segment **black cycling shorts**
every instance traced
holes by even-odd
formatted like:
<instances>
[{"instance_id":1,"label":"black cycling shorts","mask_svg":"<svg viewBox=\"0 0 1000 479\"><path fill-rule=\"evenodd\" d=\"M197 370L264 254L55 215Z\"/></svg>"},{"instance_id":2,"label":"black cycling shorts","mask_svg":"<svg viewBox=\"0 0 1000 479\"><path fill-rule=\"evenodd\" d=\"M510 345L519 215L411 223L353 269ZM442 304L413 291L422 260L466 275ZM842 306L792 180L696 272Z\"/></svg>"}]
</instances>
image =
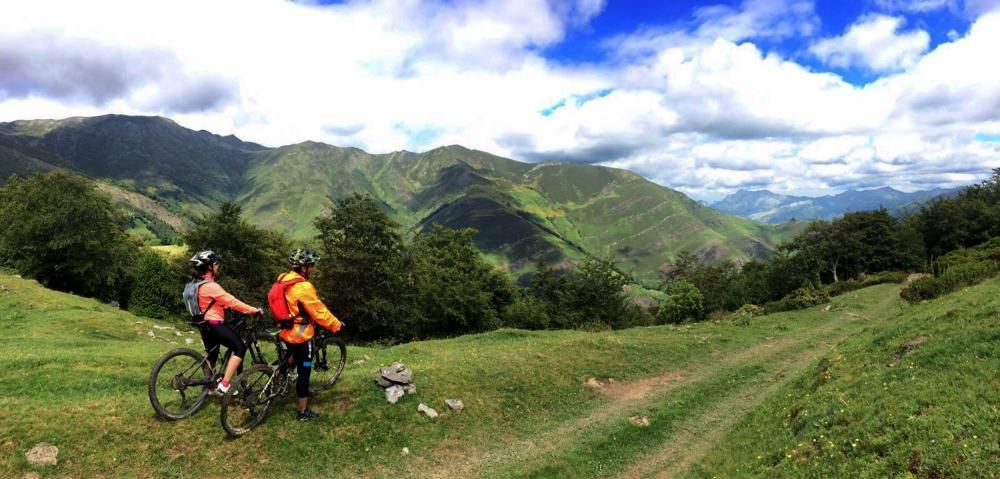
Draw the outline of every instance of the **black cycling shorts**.
<instances>
[{"instance_id":1,"label":"black cycling shorts","mask_svg":"<svg viewBox=\"0 0 1000 479\"><path fill-rule=\"evenodd\" d=\"M206 322L200 326L201 336L207 352L210 363L214 365L219 355L220 345L228 348L236 357L243 358L246 352L246 347L239 335L231 328L223 322L213 323Z\"/></svg>"}]
</instances>

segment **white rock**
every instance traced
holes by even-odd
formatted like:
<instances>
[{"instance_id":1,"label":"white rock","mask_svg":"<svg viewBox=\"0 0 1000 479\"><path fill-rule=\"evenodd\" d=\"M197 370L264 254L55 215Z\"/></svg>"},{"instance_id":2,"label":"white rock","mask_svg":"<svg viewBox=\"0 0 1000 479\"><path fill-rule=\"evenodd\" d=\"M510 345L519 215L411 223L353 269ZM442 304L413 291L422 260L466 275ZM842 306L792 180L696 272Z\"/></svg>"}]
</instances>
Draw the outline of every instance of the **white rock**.
<instances>
[{"instance_id":1,"label":"white rock","mask_svg":"<svg viewBox=\"0 0 1000 479\"><path fill-rule=\"evenodd\" d=\"M45 442L37 444L30 450L26 453L26 457L29 463L35 465L56 465L58 462L57 456L59 451L57 447Z\"/></svg>"},{"instance_id":2,"label":"white rock","mask_svg":"<svg viewBox=\"0 0 1000 479\"><path fill-rule=\"evenodd\" d=\"M402 398L405 394L404 390L401 386L395 385L390 387L385 390L385 396L387 401L391 404L396 404L400 398Z\"/></svg>"},{"instance_id":3,"label":"white rock","mask_svg":"<svg viewBox=\"0 0 1000 479\"><path fill-rule=\"evenodd\" d=\"M629 417L629 422L633 425L639 427L647 427L651 424L647 416L640 416L636 415L638 416L633 416Z\"/></svg>"},{"instance_id":4,"label":"white rock","mask_svg":"<svg viewBox=\"0 0 1000 479\"><path fill-rule=\"evenodd\" d=\"M173 329L172 327L167 326L153 325L153 328L158 330L162 330Z\"/></svg>"},{"instance_id":5,"label":"white rock","mask_svg":"<svg viewBox=\"0 0 1000 479\"><path fill-rule=\"evenodd\" d=\"M423 413L432 420L438 417L438 413L434 409L429 407L422 403L418 405L417 411Z\"/></svg>"},{"instance_id":6,"label":"white rock","mask_svg":"<svg viewBox=\"0 0 1000 479\"><path fill-rule=\"evenodd\" d=\"M451 409L455 411L460 411L464 409L464 402L459 399L447 399L443 402Z\"/></svg>"},{"instance_id":7,"label":"white rock","mask_svg":"<svg viewBox=\"0 0 1000 479\"><path fill-rule=\"evenodd\" d=\"M185 343L189 345L194 343L194 340L191 338L185 338Z\"/></svg>"},{"instance_id":8,"label":"white rock","mask_svg":"<svg viewBox=\"0 0 1000 479\"><path fill-rule=\"evenodd\" d=\"M405 455L409 455L410 453L410 449L409 451L408 447L403 447L402 450L402 454Z\"/></svg>"},{"instance_id":9,"label":"white rock","mask_svg":"<svg viewBox=\"0 0 1000 479\"><path fill-rule=\"evenodd\" d=\"M381 368L380 373L382 377L398 384L408 384L412 382L412 371L404 366L403 364L397 362L386 368Z\"/></svg>"},{"instance_id":10,"label":"white rock","mask_svg":"<svg viewBox=\"0 0 1000 479\"><path fill-rule=\"evenodd\" d=\"M407 385L405 389L406 393L412 395L416 393L417 391L416 385L413 383Z\"/></svg>"},{"instance_id":11,"label":"white rock","mask_svg":"<svg viewBox=\"0 0 1000 479\"><path fill-rule=\"evenodd\" d=\"M155 338L156 336L154 332L152 331L148 331L147 334L150 338Z\"/></svg>"}]
</instances>

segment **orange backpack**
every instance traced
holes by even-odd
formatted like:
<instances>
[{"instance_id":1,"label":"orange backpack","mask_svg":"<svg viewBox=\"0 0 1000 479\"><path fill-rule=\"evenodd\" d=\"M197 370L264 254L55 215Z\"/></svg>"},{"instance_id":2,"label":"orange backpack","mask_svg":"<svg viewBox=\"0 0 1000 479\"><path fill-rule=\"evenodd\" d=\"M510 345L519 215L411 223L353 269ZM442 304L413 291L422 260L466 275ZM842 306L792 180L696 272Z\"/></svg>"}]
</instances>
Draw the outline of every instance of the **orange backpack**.
<instances>
[{"instance_id":1,"label":"orange backpack","mask_svg":"<svg viewBox=\"0 0 1000 479\"><path fill-rule=\"evenodd\" d=\"M283 282L284 274L279 277L277 282L273 284L267 296L270 311L273 318L280 328L285 329L292 328L296 322L296 318L291 316L290 309L287 303L285 293L288 287L306 281L302 277L284 281Z\"/></svg>"}]
</instances>

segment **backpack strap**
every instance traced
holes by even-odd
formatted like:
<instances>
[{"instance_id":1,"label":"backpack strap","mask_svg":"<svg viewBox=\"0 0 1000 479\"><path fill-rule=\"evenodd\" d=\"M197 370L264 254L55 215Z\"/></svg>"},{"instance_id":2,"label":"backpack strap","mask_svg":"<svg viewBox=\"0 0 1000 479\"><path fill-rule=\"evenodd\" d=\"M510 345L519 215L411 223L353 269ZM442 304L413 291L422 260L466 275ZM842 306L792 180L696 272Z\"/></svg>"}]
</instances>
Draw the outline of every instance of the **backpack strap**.
<instances>
[{"instance_id":1,"label":"backpack strap","mask_svg":"<svg viewBox=\"0 0 1000 479\"><path fill-rule=\"evenodd\" d=\"M278 282L282 284L283 295L286 305L286 310L290 311L290 306L288 302L286 294L288 289L295 284L301 283L307 281L303 278L297 278L286 281L282 281L287 274L286 272L279 277ZM306 324L310 321L305 318L305 310L300 302L298 302L299 310L299 314L292 318L292 324Z\"/></svg>"},{"instance_id":2,"label":"backpack strap","mask_svg":"<svg viewBox=\"0 0 1000 479\"><path fill-rule=\"evenodd\" d=\"M200 304L200 289L203 285L207 283L212 282L211 280L203 280L197 284L197 292L196 296ZM204 310L200 312L203 318L205 313L207 313L214 305L217 299L212 298L209 303Z\"/></svg>"}]
</instances>

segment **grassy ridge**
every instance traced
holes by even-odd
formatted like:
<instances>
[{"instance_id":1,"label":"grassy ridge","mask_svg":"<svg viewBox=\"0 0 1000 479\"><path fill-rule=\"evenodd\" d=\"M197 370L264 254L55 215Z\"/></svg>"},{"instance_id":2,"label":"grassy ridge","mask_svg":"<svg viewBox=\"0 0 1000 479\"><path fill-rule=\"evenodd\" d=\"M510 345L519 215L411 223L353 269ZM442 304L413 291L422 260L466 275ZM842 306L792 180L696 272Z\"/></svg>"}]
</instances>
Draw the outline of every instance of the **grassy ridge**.
<instances>
[{"instance_id":1,"label":"grassy ridge","mask_svg":"<svg viewBox=\"0 0 1000 479\"><path fill-rule=\"evenodd\" d=\"M726 449L713 451L691 476L703 477L997 477L1000 472L1000 328L999 280L995 280L908 308L901 313L877 320L865 331L841 345L738 424L726 440Z\"/></svg>"},{"instance_id":2,"label":"grassy ridge","mask_svg":"<svg viewBox=\"0 0 1000 479\"><path fill-rule=\"evenodd\" d=\"M190 420L173 423L156 420L144 393L150 366L161 353L196 335L156 327L164 324L132 316L92 301L42 289L35 283L0 274L0 324L7 332L0 341L0 452L0 477L17 477L32 469L45 476L104 477L214 475L245 477L313 476L334 471L353 476L499 475L544 477L569 473L590 477L625 471L657 450L659 443L684 425L684 418L709 412L727 395L773 381L772 373L802 363L801 355L834 336L855 332L868 324L851 316L897 307L896 286L884 285L836 298L834 312L814 310L768 316L745 328L729 323L646 328L601 333L500 331L445 340L412 343L385 349L350 348L350 361L370 355L371 361L349 366L341 383L331 393L317 398L316 407L324 416L317 423L295 424L289 401L279 404L264 425L238 441L226 441L218 423L218 407L212 403ZM371 381L375 367L399 359L415 369L418 394L390 407ZM678 379L650 386L644 394L612 394L584 386L587 377L613 378L625 392L654 378L676 374ZM28 466L23 453L42 440L60 447L60 464L52 469ZM461 397L467 406L463 414L446 413L433 423L415 412L418 401L444 411L443 398ZM648 414L654 427L637 429L623 422L630 414ZM412 452L407 457L399 453L404 446Z\"/></svg>"}]
</instances>

